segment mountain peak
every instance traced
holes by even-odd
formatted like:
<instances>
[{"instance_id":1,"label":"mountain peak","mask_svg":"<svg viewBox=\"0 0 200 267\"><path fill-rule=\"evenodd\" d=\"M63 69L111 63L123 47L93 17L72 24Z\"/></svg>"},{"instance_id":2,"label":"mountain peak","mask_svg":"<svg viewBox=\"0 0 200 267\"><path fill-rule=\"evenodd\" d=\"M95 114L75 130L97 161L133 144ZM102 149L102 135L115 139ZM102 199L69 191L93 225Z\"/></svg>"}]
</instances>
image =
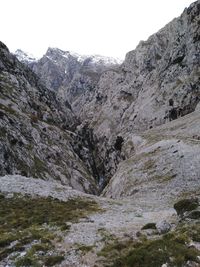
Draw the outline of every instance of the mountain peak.
<instances>
[{"instance_id":1,"label":"mountain peak","mask_svg":"<svg viewBox=\"0 0 200 267\"><path fill-rule=\"evenodd\" d=\"M83 62L87 59L88 60L92 63L97 64L111 65L116 64L121 64L122 62L122 60L118 58L108 57L110 56L104 56L97 54L92 54L88 55L84 54L81 54L77 52L68 50L66 51L60 49L55 47L49 47L45 55L46 56L50 57L55 56L62 56L66 58L67 58L70 56L76 58L78 62Z\"/></svg>"},{"instance_id":2,"label":"mountain peak","mask_svg":"<svg viewBox=\"0 0 200 267\"><path fill-rule=\"evenodd\" d=\"M15 55L18 59L20 61L24 63L27 63L37 61L37 58L33 56L33 55L23 51L21 49L17 49L14 54L15 54Z\"/></svg>"}]
</instances>

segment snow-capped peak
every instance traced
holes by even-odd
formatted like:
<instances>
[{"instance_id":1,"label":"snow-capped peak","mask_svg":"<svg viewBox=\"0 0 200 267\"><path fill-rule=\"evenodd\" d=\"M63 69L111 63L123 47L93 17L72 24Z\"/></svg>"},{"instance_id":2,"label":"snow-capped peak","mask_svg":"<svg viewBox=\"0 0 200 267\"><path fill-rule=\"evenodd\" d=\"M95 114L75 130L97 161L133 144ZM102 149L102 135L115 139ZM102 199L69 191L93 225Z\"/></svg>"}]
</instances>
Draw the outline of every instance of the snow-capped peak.
<instances>
[{"instance_id":1,"label":"snow-capped peak","mask_svg":"<svg viewBox=\"0 0 200 267\"><path fill-rule=\"evenodd\" d=\"M123 62L121 59L110 57L98 55L80 55L79 53L72 51L64 51L60 49L56 48L50 48L52 47L48 48L47 52L45 56L54 61L57 60L58 55L60 57L62 57L68 59L71 57L75 58L79 63L84 63L86 60L88 64L95 65L103 65L108 66L121 64Z\"/></svg>"},{"instance_id":2,"label":"snow-capped peak","mask_svg":"<svg viewBox=\"0 0 200 267\"><path fill-rule=\"evenodd\" d=\"M39 60L32 55L28 53L23 51L20 49L19 49L14 52L16 53L14 53L18 60L25 63L28 62L26 63L30 63Z\"/></svg>"}]
</instances>

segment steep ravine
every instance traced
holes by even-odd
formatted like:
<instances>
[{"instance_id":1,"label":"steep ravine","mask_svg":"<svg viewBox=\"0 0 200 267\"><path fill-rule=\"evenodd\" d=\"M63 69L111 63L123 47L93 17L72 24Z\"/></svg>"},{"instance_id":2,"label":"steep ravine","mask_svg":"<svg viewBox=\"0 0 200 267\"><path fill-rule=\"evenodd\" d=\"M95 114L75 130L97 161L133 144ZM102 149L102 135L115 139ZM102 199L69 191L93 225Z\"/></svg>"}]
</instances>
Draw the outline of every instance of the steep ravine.
<instances>
[{"instance_id":1,"label":"steep ravine","mask_svg":"<svg viewBox=\"0 0 200 267\"><path fill-rule=\"evenodd\" d=\"M78 190L90 193L97 193L97 183L90 172L79 157L73 150L74 134L76 128L79 123L67 102L58 100L55 92L49 90L40 82L38 77L27 67L16 59L16 57L10 54L6 46L0 42L0 140L0 175L13 174L20 174L29 177L41 178L45 180L56 180L63 184L68 185Z\"/></svg>"},{"instance_id":2,"label":"steep ravine","mask_svg":"<svg viewBox=\"0 0 200 267\"><path fill-rule=\"evenodd\" d=\"M31 62L26 62L42 79L46 78L46 85L52 90L56 91L58 96L65 101L69 99L73 110L81 123L76 138L75 151L98 182L105 185L116 172L119 163L135 155L135 146L134 135L139 135L144 131L177 119L195 111L199 104L200 98L199 90L200 86L200 59L199 55L200 43L199 33L200 17L200 2L197 1L185 9L181 16L175 19L145 41L141 41L135 50L128 52L124 61L120 66L111 60L106 63L105 59L97 60L93 57L79 59L76 55L57 49L48 49L47 53L39 61Z\"/></svg>"},{"instance_id":3,"label":"steep ravine","mask_svg":"<svg viewBox=\"0 0 200 267\"><path fill-rule=\"evenodd\" d=\"M96 64L95 58L84 59L80 65L76 56L57 49L50 49L47 55L39 62L38 74L41 70L43 76L47 75L46 86L32 70L20 62L10 53L5 45L0 42L0 267L50 267L200 267L200 261L200 101L200 68L199 50L200 46L200 1L196 1L178 17L144 42L141 42L135 50L128 53L122 65L105 67L104 63ZM37 62L31 59L33 67L37 69Z\"/></svg>"},{"instance_id":4,"label":"steep ravine","mask_svg":"<svg viewBox=\"0 0 200 267\"><path fill-rule=\"evenodd\" d=\"M6 46L0 42L0 66L1 70L0 77L0 127L1 131L0 138L0 175L20 174L29 177L41 178L47 180L56 180L63 184L71 186L75 189L94 194L99 194L108 182L115 170L121 153L115 149L114 145L109 147L106 140L100 141L86 123L82 125L67 101L58 97L54 91L47 89L35 74L27 67L18 61L14 55L10 54ZM103 157L101 151L103 146L105 157Z\"/></svg>"},{"instance_id":5,"label":"steep ravine","mask_svg":"<svg viewBox=\"0 0 200 267\"><path fill-rule=\"evenodd\" d=\"M111 178L116 171L118 165L121 161L125 160L125 154L121 151L123 143L123 139L118 136L116 138L110 146L107 138L98 139L91 128L86 124L80 124L74 133L70 133L73 135L72 147L74 151L84 163L85 166L87 166L88 170L93 176L97 184L99 194L100 194Z\"/></svg>"}]
</instances>

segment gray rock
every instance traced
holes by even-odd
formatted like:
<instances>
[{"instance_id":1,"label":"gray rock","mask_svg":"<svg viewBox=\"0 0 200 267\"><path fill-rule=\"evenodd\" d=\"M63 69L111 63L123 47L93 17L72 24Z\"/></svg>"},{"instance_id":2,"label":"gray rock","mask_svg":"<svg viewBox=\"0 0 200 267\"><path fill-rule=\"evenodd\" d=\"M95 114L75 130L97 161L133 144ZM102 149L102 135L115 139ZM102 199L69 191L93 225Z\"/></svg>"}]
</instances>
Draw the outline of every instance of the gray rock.
<instances>
[{"instance_id":1,"label":"gray rock","mask_svg":"<svg viewBox=\"0 0 200 267\"><path fill-rule=\"evenodd\" d=\"M171 225L171 224L164 220L165 221L161 221L156 224L156 228L157 228L159 234L164 234L170 231L172 226Z\"/></svg>"},{"instance_id":2,"label":"gray rock","mask_svg":"<svg viewBox=\"0 0 200 267\"><path fill-rule=\"evenodd\" d=\"M4 44L0 43L0 60L2 68L0 75L0 150L0 175L3 176L7 174L20 174L24 176L40 178L47 180L56 180L71 187L85 192L96 193L97 189L96 182L73 148L74 132L78 123L77 118L66 103L58 100L56 94L48 89L40 82L38 77L27 67L18 61L8 50Z\"/></svg>"}]
</instances>

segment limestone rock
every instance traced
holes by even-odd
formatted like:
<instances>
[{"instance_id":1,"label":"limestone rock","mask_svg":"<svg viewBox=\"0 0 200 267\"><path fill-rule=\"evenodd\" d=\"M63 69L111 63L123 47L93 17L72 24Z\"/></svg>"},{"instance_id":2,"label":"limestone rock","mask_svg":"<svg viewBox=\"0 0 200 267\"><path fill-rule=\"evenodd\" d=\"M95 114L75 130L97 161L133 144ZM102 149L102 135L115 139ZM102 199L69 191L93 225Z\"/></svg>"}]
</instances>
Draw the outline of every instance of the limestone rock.
<instances>
[{"instance_id":1,"label":"limestone rock","mask_svg":"<svg viewBox=\"0 0 200 267\"><path fill-rule=\"evenodd\" d=\"M159 234L164 234L170 231L171 227L171 224L164 220L165 221L161 221L156 224L156 228L157 228Z\"/></svg>"},{"instance_id":2,"label":"limestone rock","mask_svg":"<svg viewBox=\"0 0 200 267\"><path fill-rule=\"evenodd\" d=\"M131 156L119 164L117 170L104 190L102 195L114 198L121 198L128 197L134 199L141 199L141 201L152 202L157 201L163 204L169 201L169 200L174 202L179 199L180 199L183 194L193 195L195 198L195 192L199 192L200 186L199 176L200 170L199 162L200 158L200 152L199 141L197 137L199 134L200 116L199 112L195 112L166 124L144 132L140 134L142 141L137 147L136 151L133 151Z\"/></svg>"},{"instance_id":3,"label":"limestone rock","mask_svg":"<svg viewBox=\"0 0 200 267\"><path fill-rule=\"evenodd\" d=\"M89 118L97 134L103 136L109 136L113 134L120 133L124 136L137 131L148 129L178 118L194 111L200 100L199 91L199 66L200 62L199 53L199 22L200 18L199 9L199 3L196 2L186 9L180 17L175 19L155 34L151 36L147 41L141 41L136 49L127 53L125 60L122 65L115 69L104 72L101 76L96 89L96 98L92 99L83 106L81 114L82 118Z\"/></svg>"}]
</instances>

